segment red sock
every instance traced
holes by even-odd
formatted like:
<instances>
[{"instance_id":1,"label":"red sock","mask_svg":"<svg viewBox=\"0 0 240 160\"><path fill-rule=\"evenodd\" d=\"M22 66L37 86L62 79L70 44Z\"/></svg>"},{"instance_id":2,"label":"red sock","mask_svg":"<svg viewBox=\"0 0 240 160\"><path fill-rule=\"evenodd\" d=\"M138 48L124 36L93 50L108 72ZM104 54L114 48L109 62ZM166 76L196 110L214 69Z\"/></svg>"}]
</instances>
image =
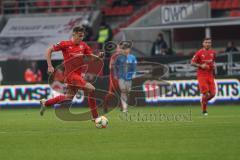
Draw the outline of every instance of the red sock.
<instances>
[{"instance_id":1,"label":"red sock","mask_svg":"<svg viewBox=\"0 0 240 160\"><path fill-rule=\"evenodd\" d=\"M93 91L89 93L88 98L88 104L91 110L92 116L93 118L97 118L98 116L97 108L96 101L94 94L94 91Z\"/></svg>"},{"instance_id":2,"label":"red sock","mask_svg":"<svg viewBox=\"0 0 240 160\"><path fill-rule=\"evenodd\" d=\"M207 109L207 104L208 100L206 96L203 95L202 98L201 102L202 100L201 104L202 110L204 113Z\"/></svg>"},{"instance_id":3,"label":"red sock","mask_svg":"<svg viewBox=\"0 0 240 160\"><path fill-rule=\"evenodd\" d=\"M52 105L57 104L65 100L65 96L64 95L60 95L58 96L57 96L48 100L45 102L45 106L54 106Z\"/></svg>"}]
</instances>

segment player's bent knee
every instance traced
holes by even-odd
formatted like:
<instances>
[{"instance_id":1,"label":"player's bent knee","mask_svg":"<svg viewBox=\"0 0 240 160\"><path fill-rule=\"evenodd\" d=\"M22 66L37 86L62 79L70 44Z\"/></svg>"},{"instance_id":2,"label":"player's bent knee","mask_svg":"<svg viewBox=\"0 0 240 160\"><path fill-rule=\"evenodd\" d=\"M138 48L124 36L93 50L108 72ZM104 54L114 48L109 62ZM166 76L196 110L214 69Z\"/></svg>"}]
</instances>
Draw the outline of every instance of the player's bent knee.
<instances>
[{"instance_id":1,"label":"player's bent knee","mask_svg":"<svg viewBox=\"0 0 240 160\"><path fill-rule=\"evenodd\" d=\"M88 82L85 86L85 90L89 92L91 92L95 91L96 88L91 84L89 83Z\"/></svg>"}]
</instances>

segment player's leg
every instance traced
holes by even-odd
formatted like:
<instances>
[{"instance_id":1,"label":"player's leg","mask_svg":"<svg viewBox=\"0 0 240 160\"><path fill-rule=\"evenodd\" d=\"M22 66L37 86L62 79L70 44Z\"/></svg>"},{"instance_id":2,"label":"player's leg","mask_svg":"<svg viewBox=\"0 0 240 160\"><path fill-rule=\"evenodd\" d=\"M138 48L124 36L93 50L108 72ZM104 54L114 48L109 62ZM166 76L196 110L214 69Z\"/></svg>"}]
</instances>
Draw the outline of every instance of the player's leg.
<instances>
[{"instance_id":1,"label":"player's leg","mask_svg":"<svg viewBox=\"0 0 240 160\"><path fill-rule=\"evenodd\" d=\"M210 77L209 80L209 94L210 92L208 99L209 102L216 94L216 91L215 82L213 77Z\"/></svg>"},{"instance_id":2,"label":"player's leg","mask_svg":"<svg viewBox=\"0 0 240 160\"><path fill-rule=\"evenodd\" d=\"M47 107L51 107L56 104L60 104L67 101L71 101L75 95L77 91L74 87L68 86L66 95L60 95L50 99L46 100L41 100L40 102L41 106L40 111L40 115L43 116L45 111Z\"/></svg>"},{"instance_id":3,"label":"player's leg","mask_svg":"<svg viewBox=\"0 0 240 160\"><path fill-rule=\"evenodd\" d=\"M98 116L96 101L95 96L95 88L91 83L87 82L86 83L83 88L84 88L85 93L89 94L88 95L88 104L90 108L92 115L92 116L95 120Z\"/></svg>"},{"instance_id":4,"label":"player's leg","mask_svg":"<svg viewBox=\"0 0 240 160\"><path fill-rule=\"evenodd\" d=\"M66 101L71 101L75 95L77 91L76 87L75 86L79 80L79 76L75 74L72 74L70 75L65 79L67 84L68 84L67 91L68 92L64 95L60 95L50 99L46 100L44 100L44 99L40 101L41 106L40 111L40 115L43 115L47 107L51 107L56 104L60 104Z\"/></svg>"},{"instance_id":5,"label":"player's leg","mask_svg":"<svg viewBox=\"0 0 240 160\"><path fill-rule=\"evenodd\" d=\"M120 93L120 97L122 106L122 110L123 112L127 112L128 111L127 108L127 90L125 82L125 80L121 79L119 79L119 83Z\"/></svg>"},{"instance_id":6,"label":"player's leg","mask_svg":"<svg viewBox=\"0 0 240 160\"><path fill-rule=\"evenodd\" d=\"M109 83L108 94L104 97L103 108L105 113L109 112L108 111L108 108L110 100L114 97L114 93L116 93L119 87L118 86L118 82L115 78L111 77L109 79Z\"/></svg>"},{"instance_id":7,"label":"player's leg","mask_svg":"<svg viewBox=\"0 0 240 160\"><path fill-rule=\"evenodd\" d=\"M96 103L96 99L94 97L95 87L91 84L87 82L86 81L83 77L78 74L72 74L68 79L68 83L71 83L74 88L78 90L78 89L82 89L86 92L84 93L88 93L88 103L91 110L92 116L93 118L97 118L98 116Z\"/></svg>"},{"instance_id":8,"label":"player's leg","mask_svg":"<svg viewBox=\"0 0 240 160\"><path fill-rule=\"evenodd\" d=\"M108 111L108 108L109 102L113 95L113 84L111 78L109 78L109 82L108 91L107 95L104 97L103 108L105 113L109 112Z\"/></svg>"},{"instance_id":9,"label":"player's leg","mask_svg":"<svg viewBox=\"0 0 240 160\"><path fill-rule=\"evenodd\" d=\"M208 101L209 101L215 96L216 92L214 78L212 77L206 77L206 82L204 83L208 86L205 88L207 88L205 93L203 95L203 100L204 98L203 102L204 100L203 107L203 113L204 115L208 115L207 108Z\"/></svg>"},{"instance_id":10,"label":"player's leg","mask_svg":"<svg viewBox=\"0 0 240 160\"><path fill-rule=\"evenodd\" d=\"M199 87L200 91L202 95L201 102L202 113L205 115L207 115L207 105L209 94L209 87L207 83L207 77L198 77Z\"/></svg>"}]
</instances>

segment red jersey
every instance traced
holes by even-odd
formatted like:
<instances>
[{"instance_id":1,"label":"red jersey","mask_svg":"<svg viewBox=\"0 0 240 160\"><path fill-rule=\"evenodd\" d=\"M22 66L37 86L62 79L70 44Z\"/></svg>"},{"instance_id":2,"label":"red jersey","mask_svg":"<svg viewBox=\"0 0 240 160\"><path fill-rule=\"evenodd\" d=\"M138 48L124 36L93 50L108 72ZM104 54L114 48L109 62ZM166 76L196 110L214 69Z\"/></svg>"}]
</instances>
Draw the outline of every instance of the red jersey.
<instances>
[{"instance_id":1,"label":"red jersey","mask_svg":"<svg viewBox=\"0 0 240 160\"><path fill-rule=\"evenodd\" d=\"M114 74L114 68L113 70L114 66L113 66L118 56L119 52L120 51L117 51L111 56L109 66L110 72L110 76L113 76Z\"/></svg>"},{"instance_id":2,"label":"red jersey","mask_svg":"<svg viewBox=\"0 0 240 160\"><path fill-rule=\"evenodd\" d=\"M214 74L214 65L216 56L216 52L214 50L210 50L200 49L201 50L197 51L191 61L198 64L202 64L206 63L208 67L209 68L203 69L199 67L198 68L197 72L197 76L213 76Z\"/></svg>"},{"instance_id":3,"label":"red jersey","mask_svg":"<svg viewBox=\"0 0 240 160\"><path fill-rule=\"evenodd\" d=\"M62 51L64 62L65 71L65 75L74 71L76 74L76 72L80 74L83 72L84 65L83 60L83 54L88 55L92 54L92 50L91 49L85 42L81 41L80 44L75 44L70 40L68 41L62 41L53 46L53 50L56 51Z\"/></svg>"}]
</instances>

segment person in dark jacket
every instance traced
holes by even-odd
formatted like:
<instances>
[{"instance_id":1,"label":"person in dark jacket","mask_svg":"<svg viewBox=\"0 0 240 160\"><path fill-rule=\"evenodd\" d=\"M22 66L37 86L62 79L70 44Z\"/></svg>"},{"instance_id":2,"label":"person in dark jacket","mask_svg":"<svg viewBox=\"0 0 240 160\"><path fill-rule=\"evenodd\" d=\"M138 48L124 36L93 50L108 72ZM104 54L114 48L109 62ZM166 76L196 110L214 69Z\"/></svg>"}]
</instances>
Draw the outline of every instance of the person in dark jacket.
<instances>
[{"instance_id":1,"label":"person in dark jacket","mask_svg":"<svg viewBox=\"0 0 240 160\"><path fill-rule=\"evenodd\" d=\"M165 41L162 33L159 33L157 38L154 42L152 47L151 54L152 56L165 55L167 54L168 48L167 43Z\"/></svg>"}]
</instances>

